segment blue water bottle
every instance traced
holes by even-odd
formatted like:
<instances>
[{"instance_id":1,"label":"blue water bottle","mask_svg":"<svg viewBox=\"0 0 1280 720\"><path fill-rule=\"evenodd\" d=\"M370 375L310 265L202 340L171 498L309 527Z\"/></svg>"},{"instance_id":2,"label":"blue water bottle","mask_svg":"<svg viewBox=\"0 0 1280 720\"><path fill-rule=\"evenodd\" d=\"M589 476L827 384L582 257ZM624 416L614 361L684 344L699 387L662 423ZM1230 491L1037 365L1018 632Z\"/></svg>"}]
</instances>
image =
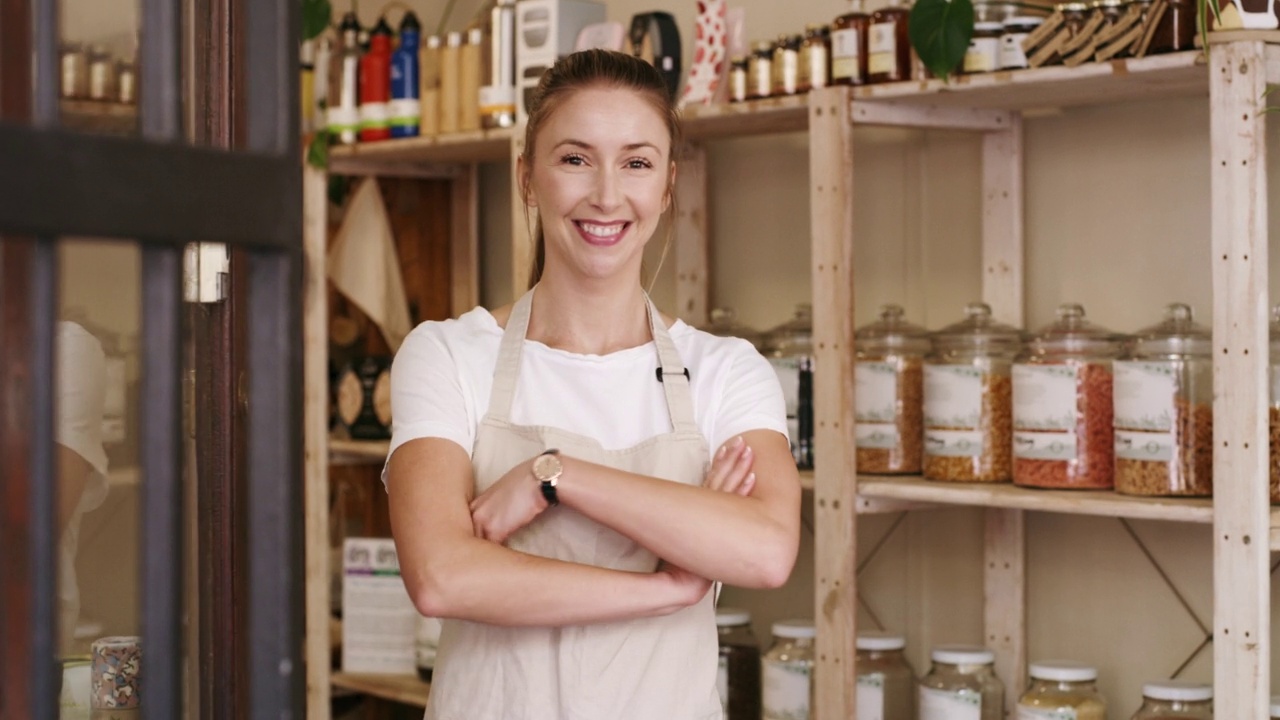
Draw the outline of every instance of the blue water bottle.
<instances>
[{"instance_id":1,"label":"blue water bottle","mask_svg":"<svg viewBox=\"0 0 1280 720\"><path fill-rule=\"evenodd\" d=\"M390 110L391 134L393 138L412 137L419 135L421 109L419 95L419 46L421 27L416 15L410 11L405 14L399 29L399 44L392 57L391 70L391 93Z\"/></svg>"}]
</instances>

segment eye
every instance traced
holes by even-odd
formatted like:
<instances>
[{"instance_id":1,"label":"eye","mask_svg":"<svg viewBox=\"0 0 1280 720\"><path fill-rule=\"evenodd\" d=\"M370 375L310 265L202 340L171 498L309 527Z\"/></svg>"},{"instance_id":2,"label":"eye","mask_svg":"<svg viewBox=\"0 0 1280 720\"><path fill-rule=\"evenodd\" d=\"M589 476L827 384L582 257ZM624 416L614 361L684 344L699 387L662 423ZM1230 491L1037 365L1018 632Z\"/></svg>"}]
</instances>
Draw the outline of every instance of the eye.
<instances>
[{"instance_id":1,"label":"eye","mask_svg":"<svg viewBox=\"0 0 1280 720\"><path fill-rule=\"evenodd\" d=\"M575 153L569 153L562 156L561 161L562 164L566 164L574 166L581 166L586 164L586 159L582 155Z\"/></svg>"},{"instance_id":2,"label":"eye","mask_svg":"<svg viewBox=\"0 0 1280 720\"><path fill-rule=\"evenodd\" d=\"M628 169L650 169L654 166L649 160L642 158L633 158L627 162Z\"/></svg>"}]
</instances>

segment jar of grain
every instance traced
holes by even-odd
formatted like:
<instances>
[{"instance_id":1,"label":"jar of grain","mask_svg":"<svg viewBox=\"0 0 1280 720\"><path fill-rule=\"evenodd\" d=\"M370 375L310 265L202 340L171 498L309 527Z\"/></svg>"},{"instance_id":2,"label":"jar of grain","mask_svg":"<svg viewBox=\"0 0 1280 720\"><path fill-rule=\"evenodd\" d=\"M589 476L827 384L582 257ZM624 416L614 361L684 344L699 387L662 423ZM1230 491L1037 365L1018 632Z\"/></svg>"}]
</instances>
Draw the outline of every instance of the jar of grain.
<instances>
[{"instance_id":1,"label":"jar of grain","mask_svg":"<svg viewBox=\"0 0 1280 720\"><path fill-rule=\"evenodd\" d=\"M764 337L765 354L777 375L783 391L792 451L798 467L808 469L813 467L813 430L812 383L814 369L812 339L812 306L808 303L797 305L793 319L768 331Z\"/></svg>"},{"instance_id":2,"label":"jar of grain","mask_svg":"<svg viewBox=\"0 0 1280 720\"><path fill-rule=\"evenodd\" d=\"M1097 671L1094 667L1071 661L1045 661L1031 664L1029 669L1030 685L1019 700L1017 710L1017 720L1057 720L1061 718L1071 718L1075 720L1106 720L1106 706L1097 689Z\"/></svg>"},{"instance_id":3,"label":"jar of grain","mask_svg":"<svg viewBox=\"0 0 1280 720\"><path fill-rule=\"evenodd\" d=\"M1124 337L1087 322L1082 305L1067 302L1058 308L1056 321L1039 331L1013 368L1013 479L1018 486L1075 489L1106 489L1113 485L1113 451L1112 362L1121 352Z\"/></svg>"},{"instance_id":4,"label":"jar of grain","mask_svg":"<svg viewBox=\"0 0 1280 720\"><path fill-rule=\"evenodd\" d=\"M717 684L723 710L723 720L758 720L761 716L761 649L751 628L751 617L749 611L729 608L718 608L716 614L719 642L719 666Z\"/></svg>"},{"instance_id":5,"label":"jar of grain","mask_svg":"<svg viewBox=\"0 0 1280 720\"><path fill-rule=\"evenodd\" d=\"M890 304L882 307L879 320L855 331L855 373L856 459L858 472L877 474L917 473L921 471L923 435L923 360L932 348L928 332L922 327L906 322L901 306Z\"/></svg>"},{"instance_id":6,"label":"jar of grain","mask_svg":"<svg viewBox=\"0 0 1280 720\"><path fill-rule=\"evenodd\" d=\"M1270 497L1273 504L1280 503L1280 304L1272 308L1270 331L1270 404L1269 412L1270 448Z\"/></svg>"},{"instance_id":7,"label":"jar of grain","mask_svg":"<svg viewBox=\"0 0 1280 720\"><path fill-rule=\"evenodd\" d=\"M1130 720L1213 720L1213 691L1211 685L1177 680L1164 680L1145 684L1143 688L1143 704ZM1276 717L1276 707L1273 703L1271 716Z\"/></svg>"},{"instance_id":8,"label":"jar of grain","mask_svg":"<svg viewBox=\"0 0 1280 720\"><path fill-rule=\"evenodd\" d=\"M920 681L918 693L919 720L950 720L961 717L979 720L1003 720L1004 686L994 672L994 653L984 648L958 645L936 647L932 653L932 665L928 674Z\"/></svg>"},{"instance_id":9,"label":"jar of grain","mask_svg":"<svg viewBox=\"0 0 1280 720\"><path fill-rule=\"evenodd\" d=\"M913 671L904 656L905 638L887 633L866 632L857 634L855 667L856 675L856 717L886 720L914 720L913 701L916 680Z\"/></svg>"},{"instance_id":10,"label":"jar of grain","mask_svg":"<svg viewBox=\"0 0 1280 720\"><path fill-rule=\"evenodd\" d=\"M1194 322L1191 307L1177 303L1167 306L1164 321L1137 332L1128 358L1116 364L1115 391L1115 435L1116 491L1127 494L1154 496L1207 496L1212 494L1213 380L1211 332Z\"/></svg>"},{"instance_id":11,"label":"jar of grain","mask_svg":"<svg viewBox=\"0 0 1280 720\"><path fill-rule=\"evenodd\" d=\"M811 619L779 621L772 626L773 642L762 661L763 720L810 720L812 706L815 627Z\"/></svg>"},{"instance_id":12,"label":"jar of grain","mask_svg":"<svg viewBox=\"0 0 1280 720\"><path fill-rule=\"evenodd\" d=\"M1022 331L996 321L985 303L970 303L965 309L966 318L933 334L933 351L924 365L924 476L935 480L969 482L1006 482L1011 479L1012 411L1011 366L1022 347Z\"/></svg>"}]
</instances>

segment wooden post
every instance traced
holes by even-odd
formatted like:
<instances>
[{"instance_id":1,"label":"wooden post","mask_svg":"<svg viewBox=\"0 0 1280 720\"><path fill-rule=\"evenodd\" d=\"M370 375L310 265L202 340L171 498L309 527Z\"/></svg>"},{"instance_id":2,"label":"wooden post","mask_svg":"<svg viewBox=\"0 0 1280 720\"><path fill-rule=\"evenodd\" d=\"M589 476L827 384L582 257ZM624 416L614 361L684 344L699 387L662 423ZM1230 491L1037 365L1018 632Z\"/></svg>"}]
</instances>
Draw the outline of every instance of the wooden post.
<instances>
[{"instance_id":1,"label":"wooden post","mask_svg":"<svg viewBox=\"0 0 1280 720\"><path fill-rule=\"evenodd\" d=\"M706 327L710 306L709 253L710 241L707 159L705 147L694 143L686 143L680 150L677 163L673 236L676 279L676 314L684 321L696 327Z\"/></svg>"},{"instance_id":2,"label":"wooden post","mask_svg":"<svg viewBox=\"0 0 1280 720\"><path fill-rule=\"evenodd\" d=\"M1003 130L985 133L983 141L983 297L999 320L1020 326L1024 323L1023 300L1023 182L1021 117L1016 113L1009 113ZM990 508L985 511L984 556L984 622L985 644L996 653L996 670L1006 686L1005 714L1011 713L1025 685L1026 669L1025 518L1023 511Z\"/></svg>"},{"instance_id":3,"label":"wooden post","mask_svg":"<svg viewBox=\"0 0 1280 720\"><path fill-rule=\"evenodd\" d=\"M477 306L479 302L479 271L478 184L479 168L475 163L461 167L460 174L450 182L451 207L450 212L450 253L451 267L449 277L451 292L450 315L455 318Z\"/></svg>"},{"instance_id":4,"label":"wooden post","mask_svg":"<svg viewBox=\"0 0 1280 720\"><path fill-rule=\"evenodd\" d=\"M848 88L827 88L809 93L811 235L814 321L815 489L815 619L817 628L814 707L815 720L845 720L855 715L856 562L856 494L853 329L854 320L852 191L853 175L853 128L851 116L851 94Z\"/></svg>"},{"instance_id":5,"label":"wooden post","mask_svg":"<svg viewBox=\"0 0 1280 720\"><path fill-rule=\"evenodd\" d=\"M327 720L330 716L330 595L328 485L328 330L325 262L327 242L327 175L325 171L304 164L303 179L304 328L304 448L305 626L306 630L304 654L306 659L307 707L306 717L312 720Z\"/></svg>"},{"instance_id":6,"label":"wooden post","mask_svg":"<svg viewBox=\"0 0 1280 720\"><path fill-rule=\"evenodd\" d=\"M1213 45L1210 52L1212 281L1214 304L1213 340L1215 397L1214 406L1214 628L1215 716L1225 718L1267 718L1270 674L1269 473L1267 408L1268 396L1268 230L1266 126L1263 110L1267 82L1263 41L1241 41Z\"/></svg>"},{"instance_id":7,"label":"wooden post","mask_svg":"<svg viewBox=\"0 0 1280 720\"><path fill-rule=\"evenodd\" d=\"M512 201L511 205L512 219L511 225L512 243L512 301L519 299L528 289L528 277L533 258L533 246L531 234L532 226L536 219L536 212L531 208L526 208L522 199L518 179L512 189ZM511 166L514 178L518 167L518 158L524 153L525 124L519 123L513 133L511 145Z\"/></svg>"}]
</instances>

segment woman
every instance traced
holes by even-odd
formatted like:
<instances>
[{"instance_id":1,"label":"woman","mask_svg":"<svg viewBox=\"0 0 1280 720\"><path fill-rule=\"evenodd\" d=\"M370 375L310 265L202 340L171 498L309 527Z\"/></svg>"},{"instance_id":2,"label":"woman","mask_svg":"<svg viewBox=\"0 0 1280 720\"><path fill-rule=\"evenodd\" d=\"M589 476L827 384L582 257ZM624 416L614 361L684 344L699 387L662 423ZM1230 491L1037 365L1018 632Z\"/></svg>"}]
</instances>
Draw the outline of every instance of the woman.
<instances>
[{"instance_id":1,"label":"woman","mask_svg":"<svg viewBox=\"0 0 1280 720\"><path fill-rule=\"evenodd\" d=\"M386 472L393 529L406 586L419 612L445 620L426 717L435 720L717 720L722 716L716 690L717 647L711 581L766 589L784 584L797 555L800 489L787 442L782 394L770 366L745 341L717 338L658 314L641 287L641 256L672 196L677 117L660 74L645 62L617 53L589 50L561 60L543 78L531 104L525 148L516 168L522 198L536 214L536 260L530 292L513 305L491 312L478 308L453 321L422 324L403 343L392 370L393 441Z\"/></svg>"}]
</instances>

